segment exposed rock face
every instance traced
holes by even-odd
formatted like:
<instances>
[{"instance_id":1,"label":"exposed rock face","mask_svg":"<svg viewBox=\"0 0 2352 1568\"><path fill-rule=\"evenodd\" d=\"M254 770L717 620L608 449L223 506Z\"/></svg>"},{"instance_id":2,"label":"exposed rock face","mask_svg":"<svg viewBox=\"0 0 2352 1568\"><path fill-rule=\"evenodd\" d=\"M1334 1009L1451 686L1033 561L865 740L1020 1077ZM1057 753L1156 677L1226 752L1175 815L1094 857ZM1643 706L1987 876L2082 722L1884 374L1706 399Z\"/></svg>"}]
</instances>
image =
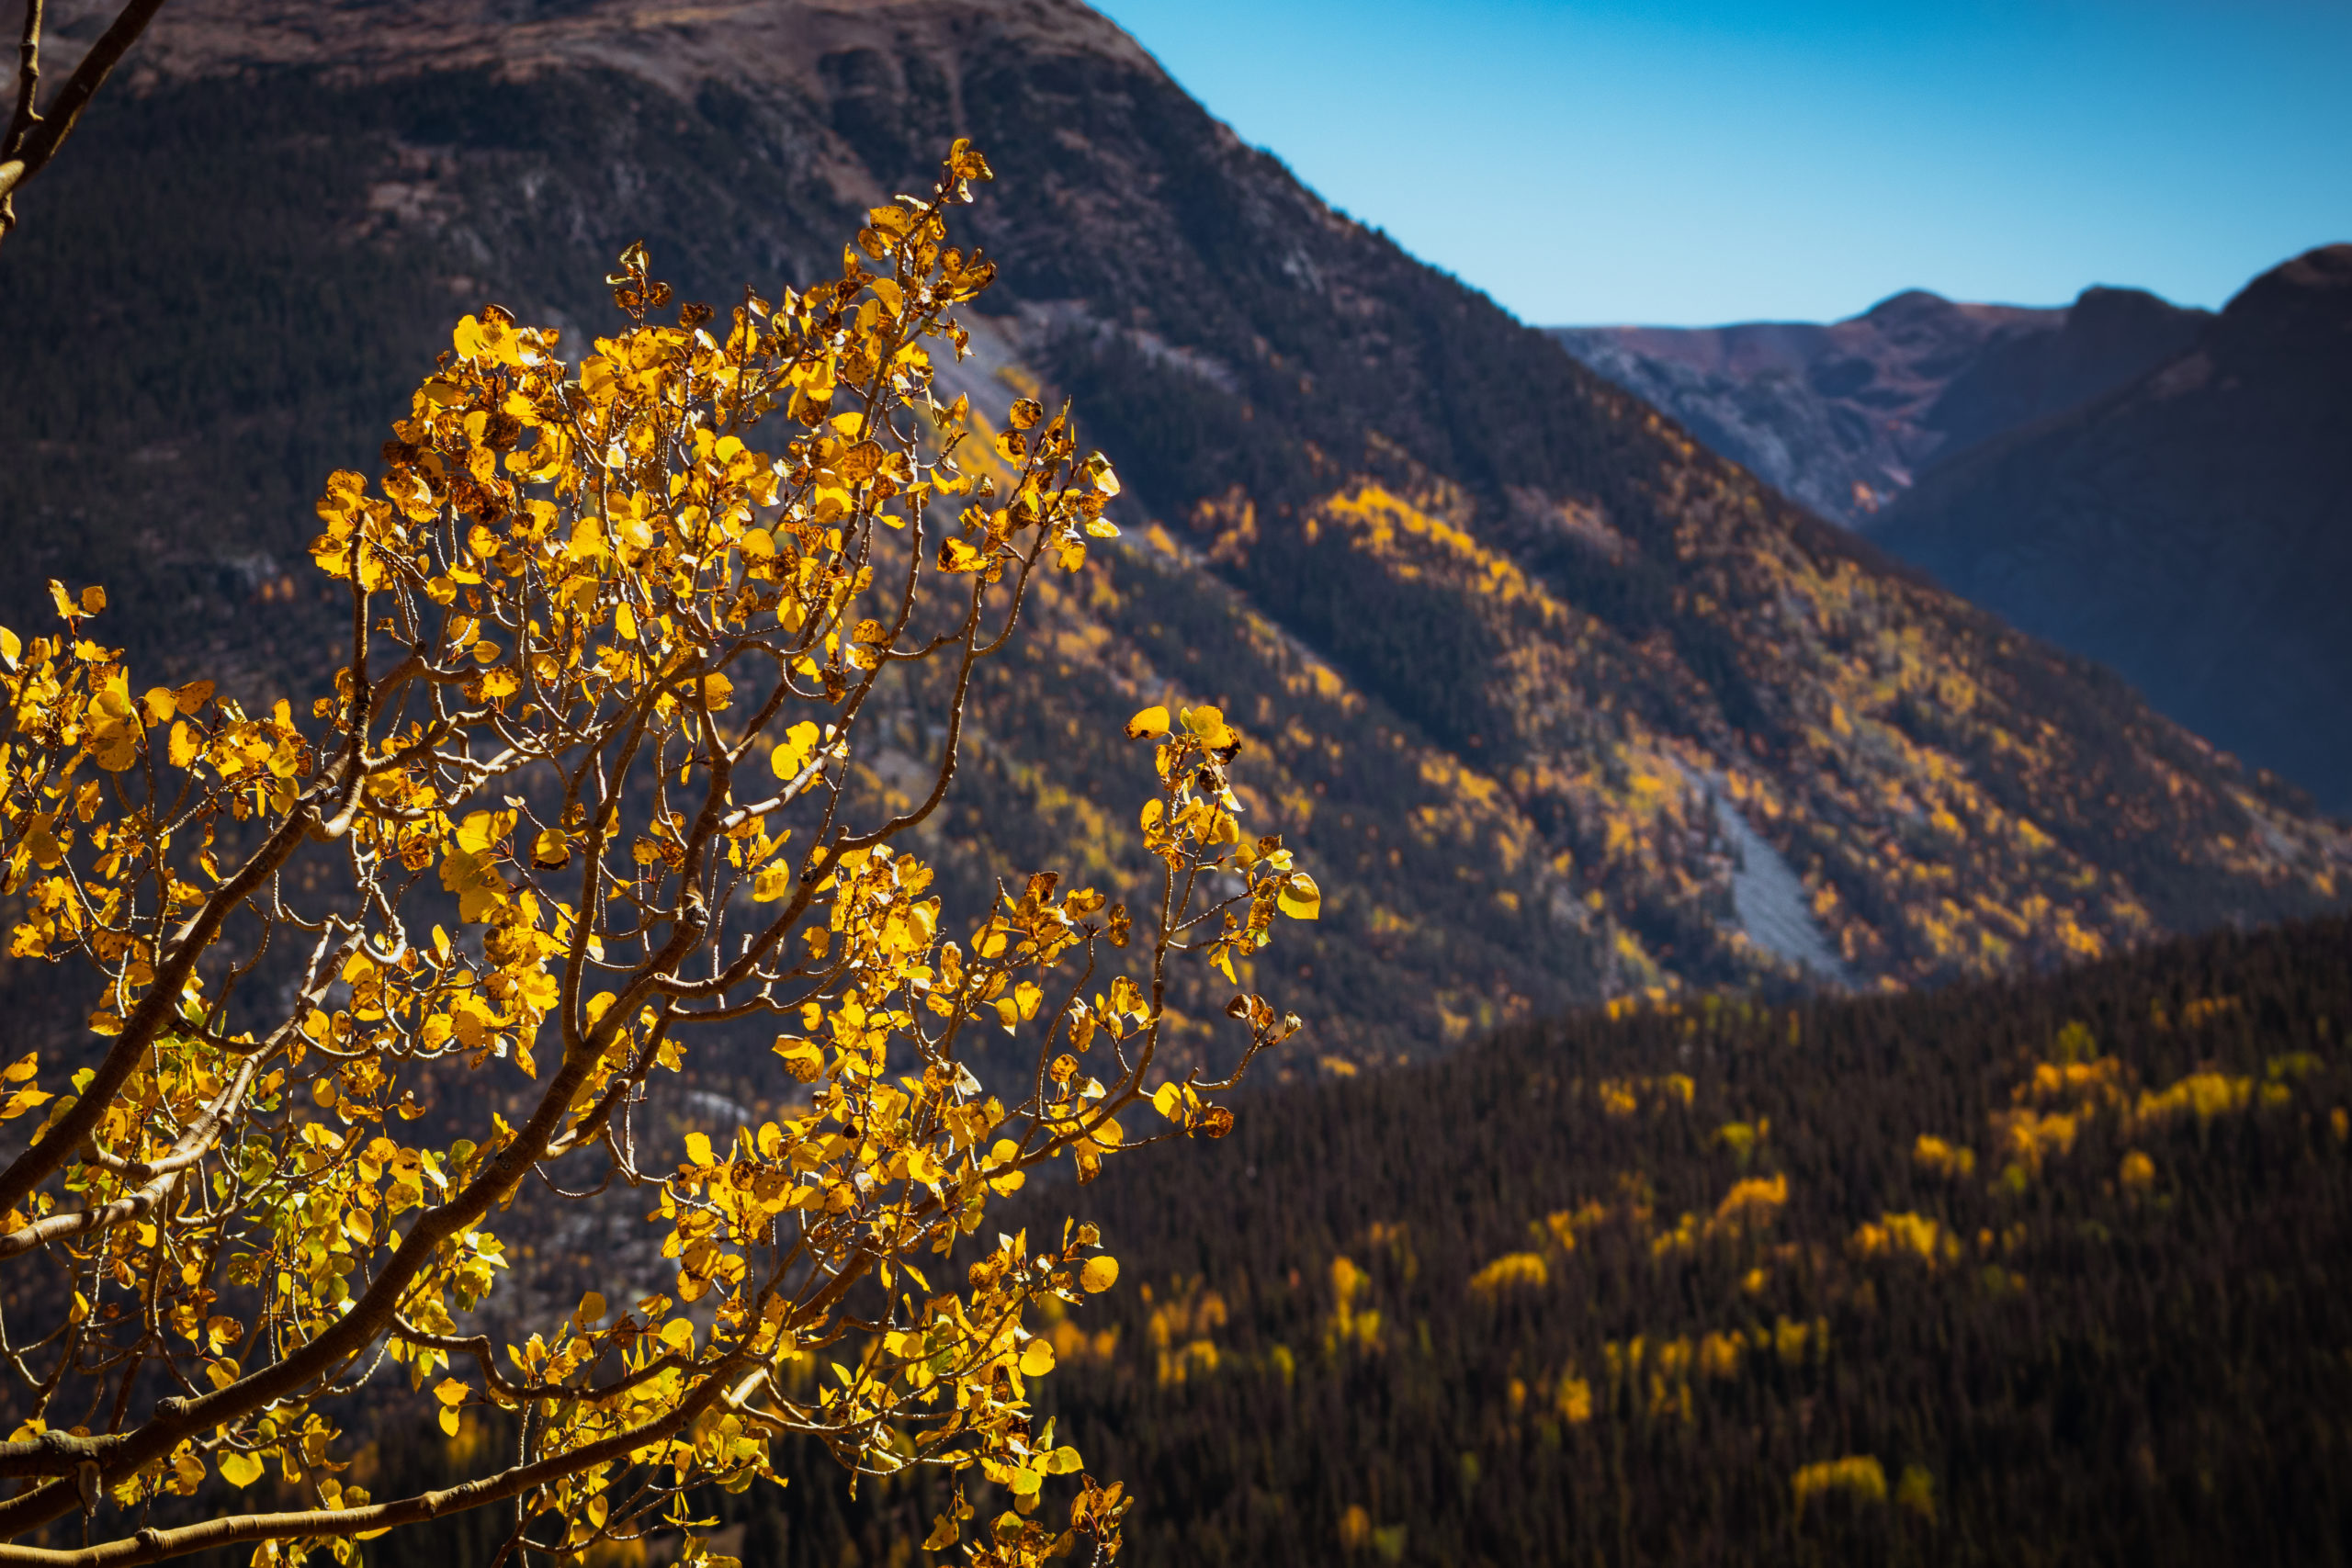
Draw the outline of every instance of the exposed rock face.
<instances>
[{"instance_id":1,"label":"exposed rock face","mask_svg":"<svg viewBox=\"0 0 2352 1568\"><path fill-rule=\"evenodd\" d=\"M1553 334L1587 366L1672 414L1705 444L1824 515L1864 526L1926 468L1996 434L2067 409L2121 384L2184 348L2205 316L2133 289L2091 288L2068 308L2052 310L1955 303L1922 290L1897 294L1857 317L1831 324L1759 322L1709 329L1557 328Z\"/></svg>"},{"instance_id":2,"label":"exposed rock face","mask_svg":"<svg viewBox=\"0 0 2352 1568\"><path fill-rule=\"evenodd\" d=\"M2097 670L2015 634L1787 502L1481 299L1336 213L1216 121L1101 17L1069 2L294 6L176 0L127 91L103 104L7 252L0 339L37 345L1 371L0 542L21 565L0 619L36 620L47 575L120 585L112 629L146 656L189 642L257 687L323 679L335 623L299 562L322 474L366 466L457 312L492 298L577 337L608 319L597 278L639 236L689 300L832 272L867 200L917 185L950 135L973 136L1001 173L969 220L1002 268L963 382L996 409L1023 387L1075 397L1082 432L1120 465L1128 541L1045 597L1030 636L981 694L977 749L933 844L952 892L1000 868L1059 864L1112 884L1138 871L1127 812L1138 778L1117 726L1148 702L1217 700L1253 739L1241 765L1254 830L1287 833L1325 885L1324 919L1277 948L1254 983L1316 1021L1317 1049L1366 1058L1433 1048L1489 1024L1623 989L1692 982L1798 983L1798 967L1741 931L1740 849L1718 818L1713 788L1794 879L1771 909L1785 949L1866 985L2052 963L2161 931L2327 903L2350 863L2342 836L2212 755ZM890 745L919 754L927 716L908 710ZM1204 1018L1226 998L1201 990L1175 1006Z\"/></svg>"},{"instance_id":3,"label":"exposed rock face","mask_svg":"<svg viewBox=\"0 0 2352 1568\"><path fill-rule=\"evenodd\" d=\"M1934 473L1882 520L1879 541L2027 629L2115 666L2165 711L2250 761L2293 779L2338 812L2352 806L2352 244L2314 250L2256 279L2200 332L2188 352L2074 412L1988 443Z\"/></svg>"}]
</instances>

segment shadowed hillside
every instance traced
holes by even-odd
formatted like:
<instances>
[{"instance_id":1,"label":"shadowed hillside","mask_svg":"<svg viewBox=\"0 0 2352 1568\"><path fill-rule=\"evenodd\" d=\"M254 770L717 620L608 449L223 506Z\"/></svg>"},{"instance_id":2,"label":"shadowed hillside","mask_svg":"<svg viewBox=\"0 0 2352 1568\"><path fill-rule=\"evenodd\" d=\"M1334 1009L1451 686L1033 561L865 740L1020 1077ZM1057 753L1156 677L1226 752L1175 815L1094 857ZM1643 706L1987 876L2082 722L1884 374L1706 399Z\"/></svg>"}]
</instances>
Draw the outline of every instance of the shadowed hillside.
<instances>
[{"instance_id":1,"label":"shadowed hillside","mask_svg":"<svg viewBox=\"0 0 2352 1568\"><path fill-rule=\"evenodd\" d=\"M1077 397L1080 428L1127 476L1126 539L1081 593L1048 597L1041 632L980 695L978 750L933 847L966 891L997 870L1069 863L1114 886L1141 868L1131 832L1095 804L1123 796L1132 761L1097 739L1148 702L1216 700L1251 737L1240 771L1254 829L1288 834L1326 883L1325 919L1261 984L1314 1021L1318 1052L1353 1061L1419 1053L1584 998L1701 983L1913 982L2049 964L2178 930L2312 908L2340 897L2344 839L2143 706L2109 675L1996 625L1784 502L1491 305L1316 199L1268 155L1242 146L1104 19L1075 4L371 5L332 8L198 0L173 6L76 144L76 173L30 194L0 292L0 331L32 346L0 367L15 421L0 439L0 535L23 568L6 591L11 625L40 624L51 574L116 589L100 629L151 665L258 693L323 678L331 600L303 561L312 494L333 467L366 467L456 313L494 299L580 341L605 321L598 278L638 236L689 300L828 273L864 207L915 182L951 134L975 136L1001 172L973 219L1002 271L959 381L989 411L1026 389ZM877 771L917 758L933 739L910 708Z\"/></svg>"},{"instance_id":2,"label":"shadowed hillside","mask_svg":"<svg viewBox=\"0 0 2352 1568\"><path fill-rule=\"evenodd\" d=\"M2352 1328L2343 1263L2352 1241L2352 930L2340 920L2165 946L2046 980L1784 1008L1722 1000L1612 1010L1510 1031L1433 1065L1290 1089L1250 1100L1231 1138L1122 1157L1074 1200L1122 1260L1121 1287L1046 1329L1059 1365L1044 1388L1058 1437L1136 1495L1124 1562L1170 1563L2329 1564L2352 1556L2352 1492L2346 1489ZM849 1499L808 1453L818 1484L709 1498L747 1562L779 1568L904 1560L951 1498L938 1476L869 1480ZM385 1563L481 1563L498 1533L488 1519L401 1542ZM388 1438L383 1461L430 1480L436 1456ZM1073 1206L1063 1186L1028 1210L1034 1226ZM985 1484L969 1495L981 1529L1005 1506Z\"/></svg>"},{"instance_id":3,"label":"shadowed hillside","mask_svg":"<svg viewBox=\"0 0 2352 1568\"><path fill-rule=\"evenodd\" d=\"M2165 712L2256 765L2287 776L2335 811L2352 810L2352 616L2344 613L2352 584L2352 244L2317 249L2256 279L2177 357L2082 409L1991 443L1932 475L1883 519L1877 541L2024 628L2116 667Z\"/></svg>"}]
</instances>

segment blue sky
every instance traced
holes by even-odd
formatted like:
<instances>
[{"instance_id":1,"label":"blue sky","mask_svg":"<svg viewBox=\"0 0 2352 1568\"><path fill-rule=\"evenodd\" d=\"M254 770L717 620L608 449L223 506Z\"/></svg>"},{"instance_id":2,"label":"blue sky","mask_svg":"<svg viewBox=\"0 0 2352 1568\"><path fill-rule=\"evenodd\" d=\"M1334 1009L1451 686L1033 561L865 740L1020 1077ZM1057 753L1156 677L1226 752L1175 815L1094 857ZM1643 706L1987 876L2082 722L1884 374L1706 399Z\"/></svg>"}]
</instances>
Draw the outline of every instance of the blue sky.
<instances>
[{"instance_id":1,"label":"blue sky","mask_svg":"<svg viewBox=\"0 0 2352 1568\"><path fill-rule=\"evenodd\" d=\"M1639 3L1626 0L1096 0L1207 107L1341 208L1539 324L1840 318L1908 286L1970 299L2060 304L2091 283L2143 286L2180 302L2216 307L2253 275L2313 244L2352 239L2352 0L1943 0Z\"/></svg>"}]
</instances>

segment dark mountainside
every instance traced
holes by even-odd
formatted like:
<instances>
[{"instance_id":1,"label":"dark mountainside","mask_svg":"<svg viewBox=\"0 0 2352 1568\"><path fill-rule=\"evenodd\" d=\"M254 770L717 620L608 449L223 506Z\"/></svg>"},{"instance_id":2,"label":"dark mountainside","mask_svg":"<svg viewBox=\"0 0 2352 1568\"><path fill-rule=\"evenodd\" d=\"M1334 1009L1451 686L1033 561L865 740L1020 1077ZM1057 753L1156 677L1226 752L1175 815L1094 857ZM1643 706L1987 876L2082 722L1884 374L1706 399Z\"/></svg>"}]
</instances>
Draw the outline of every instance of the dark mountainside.
<instances>
[{"instance_id":1,"label":"dark mountainside","mask_svg":"<svg viewBox=\"0 0 2352 1568\"><path fill-rule=\"evenodd\" d=\"M0 256L0 538L17 562L0 619L46 625L45 578L107 581L116 604L95 626L162 676L213 675L254 694L324 680L338 611L302 555L325 473L367 467L457 314L492 299L579 337L608 319L598 278L641 235L688 300L830 273L865 206L919 183L951 134L971 134L1001 172L971 217L1002 272L963 375L978 403L1001 410L1019 387L1076 397L1081 433L1120 464L1128 538L1071 591L1048 593L1022 652L989 677L958 807L929 846L963 908L990 872L1057 864L1119 888L1143 863L1125 811L1138 778L1117 726L1149 702L1216 700L1252 737L1240 768L1253 829L1287 833L1326 887L1323 921L1246 979L1313 1021L1313 1053L1358 1062L1425 1052L1584 999L1688 983L1792 986L1804 970L1900 984L2050 965L2177 931L2313 909L2343 897L2345 835L2149 710L2108 672L2013 632L1790 504L1476 296L1329 209L1206 115L1114 27L1070 1L707 5L187 2L168 8ZM929 716L906 712L898 746L920 753ZM1176 998L1180 1016L1222 1005L1204 989Z\"/></svg>"},{"instance_id":2,"label":"dark mountainside","mask_svg":"<svg viewBox=\"0 0 2352 1568\"><path fill-rule=\"evenodd\" d=\"M1714 998L1512 1030L1433 1065L1287 1089L1249 1102L1231 1138L1123 1157L1075 1198L1123 1261L1120 1289L1050 1325L1060 1369L1044 1383L1060 1437L1136 1495L1125 1561L1144 1568L1283 1563L1517 1564L2340 1564L2352 1555L2352 1300L2342 1275L2352 1236L2352 927L2336 920L2165 946L2041 981L1770 1009ZM754 1568L899 1562L950 1497L940 1476L709 1497ZM370 1549L379 1568L483 1562L501 1533L487 1513ZM388 1434L379 1461L405 1486L442 1477L437 1444ZM1060 1187L1024 1208L1033 1228L1069 1211ZM984 1522L1003 1505L987 1487L971 1498Z\"/></svg>"},{"instance_id":3,"label":"dark mountainside","mask_svg":"<svg viewBox=\"0 0 2352 1568\"><path fill-rule=\"evenodd\" d=\"M2317 249L2256 279L2200 332L2189 351L2079 411L1995 441L1933 473L1883 517L1876 540L2019 626L2114 667L2163 710L2256 765L2290 778L2337 812L2352 809L2352 244Z\"/></svg>"},{"instance_id":4,"label":"dark mountainside","mask_svg":"<svg viewBox=\"0 0 2352 1568\"><path fill-rule=\"evenodd\" d=\"M1864 527L1927 469L1995 435L2076 406L2135 378L2187 348L2209 313L2175 307L2143 290L2092 288L2064 310L1956 303L1919 289L1898 294L1858 316L1832 324L1759 322L1713 328L1555 328L1552 335L1588 367L1674 416L1701 441L1823 515Z\"/></svg>"}]
</instances>

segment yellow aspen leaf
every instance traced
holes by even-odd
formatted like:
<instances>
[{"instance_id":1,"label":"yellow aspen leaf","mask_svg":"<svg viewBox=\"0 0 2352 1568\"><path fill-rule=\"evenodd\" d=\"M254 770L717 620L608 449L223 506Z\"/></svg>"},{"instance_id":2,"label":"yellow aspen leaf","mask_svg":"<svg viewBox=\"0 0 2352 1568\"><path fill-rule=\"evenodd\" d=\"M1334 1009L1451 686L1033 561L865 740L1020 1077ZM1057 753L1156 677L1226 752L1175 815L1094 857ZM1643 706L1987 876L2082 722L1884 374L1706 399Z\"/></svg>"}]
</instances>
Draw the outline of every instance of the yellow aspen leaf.
<instances>
[{"instance_id":1,"label":"yellow aspen leaf","mask_svg":"<svg viewBox=\"0 0 2352 1568\"><path fill-rule=\"evenodd\" d=\"M1294 872L1284 879L1277 895L1277 904L1282 912L1295 919L1311 920L1319 919L1320 892L1313 878L1303 872Z\"/></svg>"},{"instance_id":2,"label":"yellow aspen leaf","mask_svg":"<svg viewBox=\"0 0 2352 1568\"><path fill-rule=\"evenodd\" d=\"M1119 1265L1114 1257L1101 1255L1088 1260L1080 1271L1080 1282L1084 1290L1091 1293L1101 1293L1113 1288L1119 1276Z\"/></svg>"},{"instance_id":3,"label":"yellow aspen leaf","mask_svg":"<svg viewBox=\"0 0 2352 1568\"><path fill-rule=\"evenodd\" d=\"M1044 411L1041 404L1035 400L1023 397L1015 400L1010 410L1009 420L1014 429L1024 431L1033 427L1042 419Z\"/></svg>"},{"instance_id":4,"label":"yellow aspen leaf","mask_svg":"<svg viewBox=\"0 0 2352 1568\"><path fill-rule=\"evenodd\" d=\"M84 589L80 596L81 608L85 614L95 615L106 608L107 598L105 589L101 585L92 584Z\"/></svg>"},{"instance_id":5,"label":"yellow aspen leaf","mask_svg":"<svg viewBox=\"0 0 2352 1568\"><path fill-rule=\"evenodd\" d=\"M733 690L732 682L723 674L715 672L706 676L702 682L703 700L709 709L716 710L726 707L731 700Z\"/></svg>"},{"instance_id":6,"label":"yellow aspen leaf","mask_svg":"<svg viewBox=\"0 0 2352 1568\"><path fill-rule=\"evenodd\" d=\"M460 1379L445 1379L435 1386L435 1394L437 1401L446 1406L453 1406L463 1403L470 1391L469 1385Z\"/></svg>"},{"instance_id":7,"label":"yellow aspen leaf","mask_svg":"<svg viewBox=\"0 0 2352 1568\"><path fill-rule=\"evenodd\" d=\"M516 813L510 811L477 811L469 814L458 828L457 839L459 849L470 854L481 854L504 840L512 830L517 818Z\"/></svg>"},{"instance_id":8,"label":"yellow aspen leaf","mask_svg":"<svg viewBox=\"0 0 2352 1568\"><path fill-rule=\"evenodd\" d=\"M18 667L22 652L22 639L11 629L0 626L0 660L4 660L8 669L13 670Z\"/></svg>"},{"instance_id":9,"label":"yellow aspen leaf","mask_svg":"<svg viewBox=\"0 0 2352 1568\"><path fill-rule=\"evenodd\" d=\"M591 1290L582 1299L571 1318L574 1327L584 1330L602 1320L607 1309L607 1303L600 1292Z\"/></svg>"},{"instance_id":10,"label":"yellow aspen leaf","mask_svg":"<svg viewBox=\"0 0 2352 1568\"><path fill-rule=\"evenodd\" d=\"M55 1097L46 1092L30 1088L16 1091L0 1103L0 1121L11 1120L49 1101Z\"/></svg>"},{"instance_id":11,"label":"yellow aspen leaf","mask_svg":"<svg viewBox=\"0 0 2352 1568\"><path fill-rule=\"evenodd\" d=\"M1169 709L1164 705L1155 705L1141 710L1127 722L1125 733L1129 739L1167 735L1170 728Z\"/></svg>"},{"instance_id":12,"label":"yellow aspen leaf","mask_svg":"<svg viewBox=\"0 0 2352 1568\"><path fill-rule=\"evenodd\" d=\"M1055 1351L1050 1342L1041 1337L1032 1339L1023 1351L1019 1362L1022 1372L1028 1377L1043 1376L1051 1371L1056 1363Z\"/></svg>"},{"instance_id":13,"label":"yellow aspen leaf","mask_svg":"<svg viewBox=\"0 0 2352 1568\"><path fill-rule=\"evenodd\" d=\"M1020 1169L1003 1169L1019 1156L1019 1147L1012 1139L1000 1139L992 1145L986 1169L1001 1172L989 1178L989 1187L1000 1195L1006 1195L1021 1188L1025 1183L1025 1173Z\"/></svg>"},{"instance_id":14,"label":"yellow aspen leaf","mask_svg":"<svg viewBox=\"0 0 2352 1568\"><path fill-rule=\"evenodd\" d=\"M753 884L753 897L756 902L766 903L779 901L789 894L792 883L790 867L779 862L762 868L756 874Z\"/></svg>"},{"instance_id":15,"label":"yellow aspen leaf","mask_svg":"<svg viewBox=\"0 0 2352 1568\"><path fill-rule=\"evenodd\" d=\"M531 859L534 866L542 870L560 870L569 863L571 853L568 839L560 829L550 829L540 831L534 839Z\"/></svg>"},{"instance_id":16,"label":"yellow aspen leaf","mask_svg":"<svg viewBox=\"0 0 2352 1568\"><path fill-rule=\"evenodd\" d=\"M778 777L790 781L803 771L813 755L822 735L819 727L810 721L792 725L771 753L771 766Z\"/></svg>"},{"instance_id":17,"label":"yellow aspen leaf","mask_svg":"<svg viewBox=\"0 0 2352 1568\"><path fill-rule=\"evenodd\" d=\"M185 721L174 723L169 740L168 758L173 766L183 769L189 767L196 760L200 749L196 734Z\"/></svg>"},{"instance_id":18,"label":"yellow aspen leaf","mask_svg":"<svg viewBox=\"0 0 2352 1568\"><path fill-rule=\"evenodd\" d=\"M1205 705L1185 711L1182 716L1185 727L1200 738L1203 743L1214 750L1235 743L1239 739L1227 723L1222 710L1215 706Z\"/></svg>"},{"instance_id":19,"label":"yellow aspen leaf","mask_svg":"<svg viewBox=\"0 0 2352 1568\"><path fill-rule=\"evenodd\" d=\"M150 689L142 694L141 702L147 713L150 722L159 724L173 718L176 711L176 698L173 689L157 686Z\"/></svg>"},{"instance_id":20,"label":"yellow aspen leaf","mask_svg":"<svg viewBox=\"0 0 2352 1568\"><path fill-rule=\"evenodd\" d=\"M219 1457L218 1465L223 1478L240 1489L251 1486L262 1474L266 1467L261 1457L236 1450L225 1450Z\"/></svg>"},{"instance_id":21,"label":"yellow aspen leaf","mask_svg":"<svg viewBox=\"0 0 2352 1568\"><path fill-rule=\"evenodd\" d=\"M461 1418L457 1407L445 1407L438 1412L437 1424L445 1435L454 1438L459 1433Z\"/></svg>"},{"instance_id":22,"label":"yellow aspen leaf","mask_svg":"<svg viewBox=\"0 0 2352 1568\"><path fill-rule=\"evenodd\" d=\"M780 1036L773 1049L799 1082L810 1082L822 1076L824 1068L824 1055L822 1048L815 1041Z\"/></svg>"},{"instance_id":23,"label":"yellow aspen leaf","mask_svg":"<svg viewBox=\"0 0 2352 1568\"><path fill-rule=\"evenodd\" d=\"M943 1513L935 1517L933 1529L922 1544L922 1550L929 1551L940 1551L955 1545L959 1538L957 1524L951 1513Z\"/></svg>"},{"instance_id":24,"label":"yellow aspen leaf","mask_svg":"<svg viewBox=\"0 0 2352 1568\"><path fill-rule=\"evenodd\" d=\"M691 1322L684 1318L673 1318L662 1325L658 1336L661 1342L672 1350L681 1354L692 1354L695 1332Z\"/></svg>"},{"instance_id":25,"label":"yellow aspen leaf","mask_svg":"<svg viewBox=\"0 0 2352 1568\"><path fill-rule=\"evenodd\" d=\"M194 714L211 699L216 687L209 680L198 680L181 686L174 694L175 710L183 714Z\"/></svg>"},{"instance_id":26,"label":"yellow aspen leaf","mask_svg":"<svg viewBox=\"0 0 2352 1568\"><path fill-rule=\"evenodd\" d=\"M29 1053L7 1067L0 1077L12 1083L22 1082L34 1077L38 1069L38 1053Z\"/></svg>"},{"instance_id":27,"label":"yellow aspen leaf","mask_svg":"<svg viewBox=\"0 0 2352 1568\"><path fill-rule=\"evenodd\" d=\"M698 1131L688 1134L685 1140L686 1152L689 1162L697 1167L709 1167L715 1163L715 1153L710 1137L706 1134Z\"/></svg>"}]
</instances>

